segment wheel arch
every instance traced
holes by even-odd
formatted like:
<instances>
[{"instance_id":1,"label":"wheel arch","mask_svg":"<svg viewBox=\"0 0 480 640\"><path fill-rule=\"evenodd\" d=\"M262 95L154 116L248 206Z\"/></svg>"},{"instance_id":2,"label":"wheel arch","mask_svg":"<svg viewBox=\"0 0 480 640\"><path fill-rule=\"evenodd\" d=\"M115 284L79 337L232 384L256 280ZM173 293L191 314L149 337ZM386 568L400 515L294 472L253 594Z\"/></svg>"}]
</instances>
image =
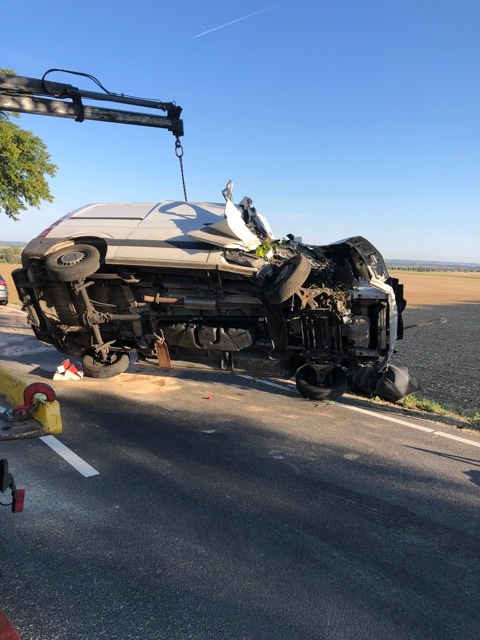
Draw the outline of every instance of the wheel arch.
<instances>
[{"instance_id":1,"label":"wheel arch","mask_svg":"<svg viewBox=\"0 0 480 640\"><path fill-rule=\"evenodd\" d=\"M43 256L46 257L50 254L58 250L74 245L84 244L93 246L99 251L102 262L105 261L107 253L108 247L106 239L100 237L90 236L80 236L75 238L63 239L60 242L49 245L48 249Z\"/></svg>"},{"instance_id":2,"label":"wheel arch","mask_svg":"<svg viewBox=\"0 0 480 640\"><path fill-rule=\"evenodd\" d=\"M82 236L66 238L36 238L29 242L22 252L22 266L28 269L31 260L45 260L47 256L54 252L76 244L88 244L93 246L99 251L102 263L106 261L108 250L108 238L88 235L82 235Z\"/></svg>"}]
</instances>

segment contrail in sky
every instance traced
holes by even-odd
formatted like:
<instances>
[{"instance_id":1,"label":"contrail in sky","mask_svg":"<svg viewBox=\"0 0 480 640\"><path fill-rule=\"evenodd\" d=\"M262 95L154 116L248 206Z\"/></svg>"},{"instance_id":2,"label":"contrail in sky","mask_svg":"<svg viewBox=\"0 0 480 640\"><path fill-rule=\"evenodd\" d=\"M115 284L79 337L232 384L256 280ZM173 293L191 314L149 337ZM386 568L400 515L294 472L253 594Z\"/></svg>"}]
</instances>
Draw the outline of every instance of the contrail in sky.
<instances>
[{"instance_id":1,"label":"contrail in sky","mask_svg":"<svg viewBox=\"0 0 480 640\"><path fill-rule=\"evenodd\" d=\"M194 39L205 35L233 24L244 20L259 14L269 10L286 3L291 0L283 0L283 1L270 6L247 15L224 24L196 35L192 37Z\"/></svg>"}]
</instances>

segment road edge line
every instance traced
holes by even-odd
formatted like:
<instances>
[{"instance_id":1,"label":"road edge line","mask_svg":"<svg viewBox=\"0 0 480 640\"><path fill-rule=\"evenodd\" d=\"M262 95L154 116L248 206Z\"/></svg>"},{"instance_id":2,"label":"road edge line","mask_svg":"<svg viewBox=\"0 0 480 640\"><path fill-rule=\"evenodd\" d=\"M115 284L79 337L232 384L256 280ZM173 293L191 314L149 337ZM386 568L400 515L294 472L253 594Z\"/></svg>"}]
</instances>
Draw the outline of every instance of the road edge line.
<instances>
[{"instance_id":1,"label":"road edge line","mask_svg":"<svg viewBox=\"0 0 480 640\"><path fill-rule=\"evenodd\" d=\"M425 432L433 435L442 437L476 447L480 448L480 442L450 434L427 427L399 418L391 416L387 416L383 413L354 406L345 403L334 401L327 401L325 404L335 405L353 411L373 416L380 419L398 424L416 430ZM236 376L256 382L288 391L294 391L285 384L272 383L261 378L237 373Z\"/></svg>"}]
</instances>

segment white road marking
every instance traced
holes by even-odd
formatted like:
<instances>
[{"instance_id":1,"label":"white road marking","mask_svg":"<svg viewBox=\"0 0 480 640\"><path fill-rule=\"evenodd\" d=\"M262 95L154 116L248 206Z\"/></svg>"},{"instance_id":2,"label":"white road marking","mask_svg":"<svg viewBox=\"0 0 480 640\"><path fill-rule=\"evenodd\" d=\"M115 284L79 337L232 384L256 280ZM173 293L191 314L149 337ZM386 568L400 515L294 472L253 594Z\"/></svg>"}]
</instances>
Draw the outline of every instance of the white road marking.
<instances>
[{"instance_id":1,"label":"white road marking","mask_svg":"<svg viewBox=\"0 0 480 640\"><path fill-rule=\"evenodd\" d=\"M480 442L477 442L451 434L439 431L419 425L400 419L378 413L349 405L341 403L333 402L332 404L363 413L371 415L384 420L389 421L418 430L430 433L436 436L440 436L474 446L480 448Z\"/></svg>"},{"instance_id":2,"label":"white road marking","mask_svg":"<svg viewBox=\"0 0 480 640\"><path fill-rule=\"evenodd\" d=\"M285 385L283 385L258 378L252 376L240 374L235 374L239 377L261 383L262 384L289 391L294 393L298 393L295 388L291 388Z\"/></svg>"},{"instance_id":3,"label":"white road marking","mask_svg":"<svg viewBox=\"0 0 480 640\"><path fill-rule=\"evenodd\" d=\"M435 431L434 434L440 436L457 441L468 444L478 447L480 447L480 443L475 442L455 435L442 432L438 431Z\"/></svg>"},{"instance_id":4,"label":"white road marking","mask_svg":"<svg viewBox=\"0 0 480 640\"><path fill-rule=\"evenodd\" d=\"M99 472L81 458L52 435L39 437L40 439L52 449L85 477L90 477L95 475L99 475ZM2 414L7 408L0 406L0 414Z\"/></svg>"},{"instance_id":5,"label":"white road marking","mask_svg":"<svg viewBox=\"0 0 480 640\"><path fill-rule=\"evenodd\" d=\"M44 436L40 438L42 441L64 459L81 474L85 477L90 477L95 475L99 475L99 472L81 458L62 443L53 436L49 435L50 436Z\"/></svg>"},{"instance_id":6,"label":"white road marking","mask_svg":"<svg viewBox=\"0 0 480 640\"><path fill-rule=\"evenodd\" d=\"M469 445L480 448L480 442L477 442L451 434L439 431L404 420L395 417L387 416L377 412L337 402L330 402L330 404L336 405L349 410L355 411L398 424L417 430L432 434L433 435L443 437ZM246 375L236 374L237 376L270 386L271 386L292 392L297 392L294 388L288 386L275 383L251 376Z\"/></svg>"},{"instance_id":7,"label":"white road marking","mask_svg":"<svg viewBox=\"0 0 480 640\"><path fill-rule=\"evenodd\" d=\"M332 404L351 410L373 416L377 418L379 417L387 421L393 422L411 428L419 430L430 433L434 433L436 431L434 429L425 427L420 425L389 416L384 415L373 411L347 405L342 403L332 402Z\"/></svg>"}]
</instances>

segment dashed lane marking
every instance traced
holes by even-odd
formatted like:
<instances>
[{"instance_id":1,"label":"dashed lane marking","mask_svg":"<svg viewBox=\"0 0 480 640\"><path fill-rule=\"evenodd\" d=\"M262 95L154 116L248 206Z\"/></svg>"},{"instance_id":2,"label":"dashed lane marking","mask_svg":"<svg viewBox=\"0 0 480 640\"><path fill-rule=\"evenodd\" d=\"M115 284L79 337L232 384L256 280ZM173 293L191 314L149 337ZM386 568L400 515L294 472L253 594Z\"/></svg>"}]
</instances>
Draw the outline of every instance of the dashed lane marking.
<instances>
[{"instance_id":1,"label":"dashed lane marking","mask_svg":"<svg viewBox=\"0 0 480 640\"><path fill-rule=\"evenodd\" d=\"M380 419L398 424L410 428L432 434L432 435L442 437L463 443L472 446L480 448L480 442L478 442L451 434L443 432L394 417L384 415L377 412L337 402L331 402L331 404L353 411L366 414ZM278 388L295 393L295 389L285 384L283 385L258 378L252 376L237 374L237 376L259 383Z\"/></svg>"},{"instance_id":2,"label":"dashed lane marking","mask_svg":"<svg viewBox=\"0 0 480 640\"><path fill-rule=\"evenodd\" d=\"M99 472L53 436L49 435L50 436L44 436L40 438L43 442L53 450L65 460L81 474L85 477L89 477L99 475Z\"/></svg>"},{"instance_id":3,"label":"dashed lane marking","mask_svg":"<svg viewBox=\"0 0 480 640\"><path fill-rule=\"evenodd\" d=\"M40 439L78 471L85 477L90 477L95 475L99 475L99 472L81 458L62 443L58 439L51 435L39 437ZM0 406L0 415L6 410L5 407Z\"/></svg>"}]
</instances>

